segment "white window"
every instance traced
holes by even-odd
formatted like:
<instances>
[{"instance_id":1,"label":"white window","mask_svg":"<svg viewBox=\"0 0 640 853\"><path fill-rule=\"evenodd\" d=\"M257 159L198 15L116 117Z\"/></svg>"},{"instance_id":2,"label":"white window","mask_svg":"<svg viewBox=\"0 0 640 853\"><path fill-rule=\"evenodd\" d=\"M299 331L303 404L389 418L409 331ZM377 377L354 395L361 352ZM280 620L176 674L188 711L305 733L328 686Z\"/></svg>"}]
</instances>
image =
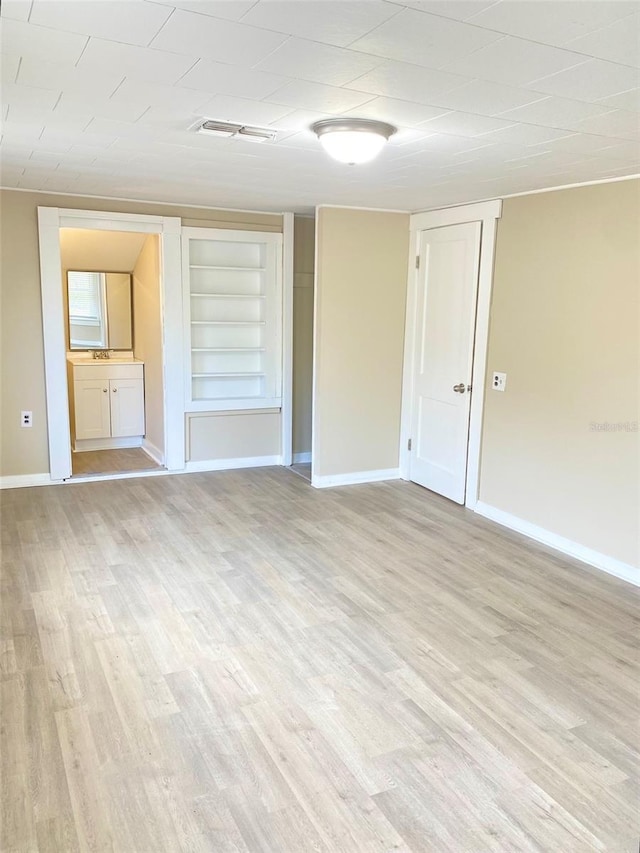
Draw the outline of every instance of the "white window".
<instances>
[{"instance_id":1,"label":"white window","mask_svg":"<svg viewBox=\"0 0 640 853\"><path fill-rule=\"evenodd\" d=\"M69 318L70 344L72 348L102 347L106 345L105 277L105 273L81 271L69 271L67 275Z\"/></svg>"},{"instance_id":2,"label":"white window","mask_svg":"<svg viewBox=\"0 0 640 853\"><path fill-rule=\"evenodd\" d=\"M100 325L102 312L101 307L102 279L104 274L91 272L68 272L69 300L69 317L71 322L87 325Z\"/></svg>"},{"instance_id":3,"label":"white window","mask_svg":"<svg viewBox=\"0 0 640 853\"><path fill-rule=\"evenodd\" d=\"M282 347L282 234L186 227L183 231L183 252L188 376L187 381L187 411L213 411L281 406Z\"/></svg>"}]
</instances>

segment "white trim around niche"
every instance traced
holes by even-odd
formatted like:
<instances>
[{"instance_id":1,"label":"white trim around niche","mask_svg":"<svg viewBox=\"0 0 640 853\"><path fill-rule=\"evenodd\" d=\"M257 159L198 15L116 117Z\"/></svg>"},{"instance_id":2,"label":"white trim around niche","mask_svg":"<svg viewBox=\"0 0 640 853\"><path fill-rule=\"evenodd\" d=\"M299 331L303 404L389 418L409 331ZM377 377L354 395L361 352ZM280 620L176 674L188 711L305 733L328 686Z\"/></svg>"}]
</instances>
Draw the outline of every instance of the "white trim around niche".
<instances>
[{"instance_id":1,"label":"white trim around niche","mask_svg":"<svg viewBox=\"0 0 640 853\"><path fill-rule=\"evenodd\" d=\"M319 246L319 216L320 206L316 206L314 213L314 256L313 279L313 318L312 341L312 385L311 408L311 448L310 452L311 478L313 484L314 472L320 453L319 443L317 437L317 407L316 403L317 397L318 378L317 371L319 342L318 337L318 320L320 309L320 297L318 283Z\"/></svg>"},{"instance_id":2,"label":"white trim around niche","mask_svg":"<svg viewBox=\"0 0 640 853\"><path fill-rule=\"evenodd\" d=\"M640 586L640 569L591 549L483 502L478 501L474 509L478 514L507 528L545 545L573 558L607 573L636 586Z\"/></svg>"},{"instance_id":3,"label":"white trim around niche","mask_svg":"<svg viewBox=\"0 0 640 853\"><path fill-rule=\"evenodd\" d=\"M71 478L71 454L62 284L61 278L60 227L66 227L113 231L153 233L160 235L161 294L163 334L164 410L165 426L165 463L168 470L184 470L185 458L182 358L182 299L180 219L175 217L46 207L38 206L38 214L46 396L50 473L48 483L56 483Z\"/></svg>"},{"instance_id":4,"label":"white trim around niche","mask_svg":"<svg viewBox=\"0 0 640 853\"><path fill-rule=\"evenodd\" d=\"M292 449L293 441L293 308L294 268L294 214L289 212L283 213L282 295L282 373L281 392L282 396L281 409L281 439L282 465L289 467L292 463L293 453Z\"/></svg>"},{"instance_id":5,"label":"white trim around niche","mask_svg":"<svg viewBox=\"0 0 640 853\"><path fill-rule=\"evenodd\" d=\"M64 323L62 268L60 245L60 212L58 208L37 207L41 280L41 294L47 418L50 482L63 480L71 477L71 441L67 379L66 346Z\"/></svg>"},{"instance_id":6,"label":"white trim around niche","mask_svg":"<svg viewBox=\"0 0 640 853\"><path fill-rule=\"evenodd\" d=\"M400 445L400 476L404 479L409 479L410 459L407 442L411 436L412 412L412 395L414 372L413 358L416 329L416 307L419 270L415 269L414 260L420 250L420 231L475 221L482 221L472 381L476 393L472 395L470 415L465 506L473 510L478 502L482 423L484 407L489 321L493 276L496 224L501 215L502 202L498 199L485 202L413 214L410 218L410 246L406 317Z\"/></svg>"}]
</instances>

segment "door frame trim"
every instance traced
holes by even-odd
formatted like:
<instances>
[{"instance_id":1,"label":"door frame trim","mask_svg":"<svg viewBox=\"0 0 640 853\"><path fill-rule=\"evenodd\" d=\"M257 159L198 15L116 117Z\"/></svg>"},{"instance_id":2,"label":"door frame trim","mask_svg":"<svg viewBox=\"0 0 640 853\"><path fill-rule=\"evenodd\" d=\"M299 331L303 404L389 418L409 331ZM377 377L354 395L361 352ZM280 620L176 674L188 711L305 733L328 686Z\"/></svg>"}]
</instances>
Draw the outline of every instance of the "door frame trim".
<instances>
[{"instance_id":1,"label":"door frame trim","mask_svg":"<svg viewBox=\"0 0 640 853\"><path fill-rule=\"evenodd\" d=\"M282 274L282 370L281 393L281 452L282 460L280 464L287 467L291 465L293 460L293 321L294 255L294 214L290 212L283 212Z\"/></svg>"},{"instance_id":2,"label":"door frame trim","mask_svg":"<svg viewBox=\"0 0 640 853\"><path fill-rule=\"evenodd\" d=\"M410 218L410 239L405 328L399 465L401 478L409 481L410 459L408 446L413 416L414 357L416 335L418 284L419 271L415 266L414 259L420 254L420 231L479 221L482 223L473 362L472 383L473 389L482 389L482 393L474 393L471 398L465 501L465 507L474 509L478 501L480 474L480 459L486 376L490 309L492 291L496 225L502 211L502 200L496 200L412 214Z\"/></svg>"},{"instance_id":3,"label":"door frame trim","mask_svg":"<svg viewBox=\"0 0 640 853\"><path fill-rule=\"evenodd\" d=\"M69 227L97 230L138 232L158 235L160 244L160 278L163 336L164 413L165 439L165 466L170 471L182 471L185 466L184 437L184 396L182 370L182 295L181 268L181 220L177 217L37 206L39 243L48 442L51 482L64 481L71 476L71 453L66 364L66 349L61 278L60 227Z\"/></svg>"}]
</instances>

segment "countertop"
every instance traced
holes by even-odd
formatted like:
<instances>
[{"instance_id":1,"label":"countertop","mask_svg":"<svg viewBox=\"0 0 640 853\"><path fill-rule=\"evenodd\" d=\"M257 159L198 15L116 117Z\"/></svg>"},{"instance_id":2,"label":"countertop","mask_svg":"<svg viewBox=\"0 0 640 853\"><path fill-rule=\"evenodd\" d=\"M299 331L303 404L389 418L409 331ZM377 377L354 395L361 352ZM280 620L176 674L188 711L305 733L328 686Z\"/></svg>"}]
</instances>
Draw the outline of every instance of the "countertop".
<instances>
[{"instance_id":1,"label":"countertop","mask_svg":"<svg viewBox=\"0 0 640 853\"><path fill-rule=\"evenodd\" d=\"M102 366L112 364L116 364L120 365L125 364L143 364L144 362L131 356L113 357L113 356L108 359L94 359L93 357L79 356L67 356L67 361L73 365L92 366Z\"/></svg>"}]
</instances>

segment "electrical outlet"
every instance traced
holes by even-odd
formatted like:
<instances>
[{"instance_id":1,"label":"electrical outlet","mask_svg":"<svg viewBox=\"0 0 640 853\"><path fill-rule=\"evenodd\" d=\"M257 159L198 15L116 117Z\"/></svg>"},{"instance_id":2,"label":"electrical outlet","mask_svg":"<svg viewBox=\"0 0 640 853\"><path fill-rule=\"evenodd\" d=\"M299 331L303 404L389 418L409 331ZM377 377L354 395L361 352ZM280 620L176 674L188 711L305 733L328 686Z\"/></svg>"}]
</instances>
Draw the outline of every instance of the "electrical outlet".
<instances>
[{"instance_id":1,"label":"electrical outlet","mask_svg":"<svg viewBox=\"0 0 640 853\"><path fill-rule=\"evenodd\" d=\"M506 373L498 372L493 372L492 377L492 386L493 390L504 392L506 388L506 383L507 377Z\"/></svg>"},{"instance_id":2,"label":"electrical outlet","mask_svg":"<svg viewBox=\"0 0 640 853\"><path fill-rule=\"evenodd\" d=\"M21 419L20 423L22 428L31 428L33 425L33 413L30 411L21 411Z\"/></svg>"}]
</instances>

